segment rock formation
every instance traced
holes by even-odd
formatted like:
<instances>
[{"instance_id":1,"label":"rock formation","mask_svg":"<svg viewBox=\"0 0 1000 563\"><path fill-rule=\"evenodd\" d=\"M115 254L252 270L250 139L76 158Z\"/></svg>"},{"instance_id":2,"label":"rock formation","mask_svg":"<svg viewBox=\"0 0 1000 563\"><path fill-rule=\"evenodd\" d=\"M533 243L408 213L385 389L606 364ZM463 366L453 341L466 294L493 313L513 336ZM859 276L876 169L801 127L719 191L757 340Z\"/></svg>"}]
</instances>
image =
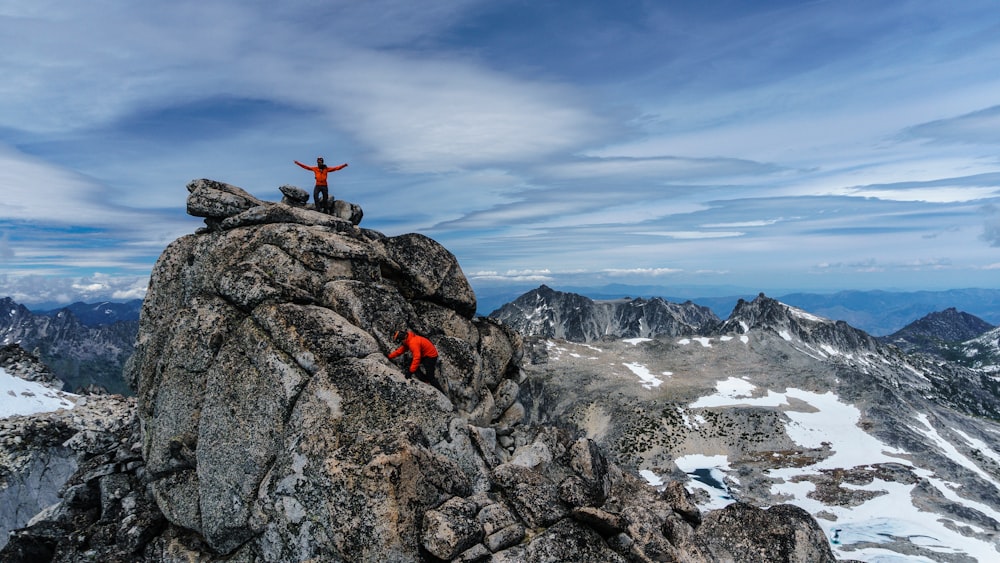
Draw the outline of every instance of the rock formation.
<instances>
[{"instance_id":1,"label":"rock formation","mask_svg":"<svg viewBox=\"0 0 1000 563\"><path fill-rule=\"evenodd\" d=\"M120 448L130 449L135 445L131 458L139 459L139 440L127 441L130 429L138 430L135 421L135 401L120 396L78 397L74 409L24 416L13 416L0 419L0 548L7 544L8 532L26 525L36 514L62 499L77 498L71 490L66 490L67 482L86 460ZM29 380L52 384L51 372L32 355L25 352L15 344L0 348L0 366L9 374ZM94 487L99 487L102 478L116 471L112 469L81 478ZM61 382L55 381L55 388L61 387ZM5 557L0 557L2 561L14 560Z\"/></svg>"},{"instance_id":2,"label":"rock formation","mask_svg":"<svg viewBox=\"0 0 1000 563\"><path fill-rule=\"evenodd\" d=\"M515 329L522 335L564 339L577 342L588 342L611 338L646 338L660 335L671 336L695 334L716 327L721 321L711 310L688 301L682 304L672 303L659 298L647 299L640 298L596 301L581 295L556 291L542 284L539 288L528 292L488 315Z\"/></svg>"},{"instance_id":3,"label":"rock formation","mask_svg":"<svg viewBox=\"0 0 1000 563\"><path fill-rule=\"evenodd\" d=\"M0 346L0 366L9 374L14 375L28 381L34 381L53 389L61 390L64 384L52 371L48 366L41 362L37 356L26 351L18 343Z\"/></svg>"},{"instance_id":4,"label":"rock formation","mask_svg":"<svg viewBox=\"0 0 1000 563\"><path fill-rule=\"evenodd\" d=\"M125 374L138 393L136 425L119 445L85 461L86 467L71 478L61 500L14 534L0 556L6 561L501 561L833 561L832 551L810 516L792 509L740 507L704 520L679 483L660 491L611 462L592 440L555 427L524 424L520 335L496 321L474 317L476 298L453 255L434 241L417 233L392 237L357 227L355 206L342 201L334 216L286 203L261 202L237 187L205 179L189 184L188 212L205 219L206 227L170 244L155 265L141 317L136 349ZM391 333L406 326L429 337L440 351L440 375L449 394L405 378L400 366L387 359ZM747 525L764 526L760 533L740 531ZM141 457L130 445L141 442Z\"/></svg>"}]
</instances>

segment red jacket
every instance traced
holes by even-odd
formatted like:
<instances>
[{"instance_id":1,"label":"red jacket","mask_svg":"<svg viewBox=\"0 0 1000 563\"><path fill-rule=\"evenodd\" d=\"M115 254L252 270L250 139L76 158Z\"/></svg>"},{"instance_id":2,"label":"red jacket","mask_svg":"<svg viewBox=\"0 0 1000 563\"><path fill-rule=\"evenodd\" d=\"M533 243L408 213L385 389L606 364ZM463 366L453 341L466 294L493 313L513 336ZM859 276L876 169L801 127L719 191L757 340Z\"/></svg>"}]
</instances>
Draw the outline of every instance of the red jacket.
<instances>
[{"instance_id":1,"label":"red jacket","mask_svg":"<svg viewBox=\"0 0 1000 563\"><path fill-rule=\"evenodd\" d=\"M329 172L337 171L347 167L347 162L338 166L321 168L317 166L309 166L296 160L295 164L305 169L313 171L315 176L316 185L323 186L327 186L327 176Z\"/></svg>"},{"instance_id":2,"label":"red jacket","mask_svg":"<svg viewBox=\"0 0 1000 563\"><path fill-rule=\"evenodd\" d=\"M420 362L423 357L434 358L438 357L438 353L435 347L427 338L415 334L411 331L407 331L407 334L401 346L387 356L391 359L396 358L405 352L407 347L412 354L412 359L409 370L410 373L414 373L419 368Z\"/></svg>"}]
</instances>

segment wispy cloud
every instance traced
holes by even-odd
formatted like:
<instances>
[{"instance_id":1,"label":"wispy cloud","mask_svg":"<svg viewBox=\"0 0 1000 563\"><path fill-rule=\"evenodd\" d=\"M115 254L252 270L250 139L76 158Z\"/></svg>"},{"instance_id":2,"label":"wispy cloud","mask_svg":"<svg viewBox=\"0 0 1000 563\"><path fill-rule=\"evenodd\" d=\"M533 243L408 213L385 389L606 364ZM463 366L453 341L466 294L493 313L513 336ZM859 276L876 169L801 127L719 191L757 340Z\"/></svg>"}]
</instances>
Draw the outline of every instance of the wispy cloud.
<instances>
[{"instance_id":1,"label":"wispy cloud","mask_svg":"<svg viewBox=\"0 0 1000 563\"><path fill-rule=\"evenodd\" d=\"M644 232L633 233L640 236L659 237L666 237L676 239L708 239L738 237L743 236L747 233L737 231L648 231Z\"/></svg>"},{"instance_id":2,"label":"wispy cloud","mask_svg":"<svg viewBox=\"0 0 1000 563\"><path fill-rule=\"evenodd\" d=\"M363 53L339 68L329 70L335 117L353 136L372 149L381 162L405 172L445 172L474 167L522 164L540 160L558 153L573 152L603 137L614 124L593 114L573 89L558 84L515 79L460 60L417 58L402 58L395 54ZM342 75L352 76L351 81L336 81Z\"/></svg>"},{"instance_id":3,"label":"wispy cloud","mask_svg":"<svg viewBox=\"0 0 1000 563\"><path fill-rule=\"evenodd\" d=\"M528 270L523 271L511 270L506 272L486 271L479 271L469 274L470 279L476 281L497 281L520 282L538 282L542 283L554 280L556 278L550 270L540 270L536 271Z\"/></svg>"},{"instance_id":4,"label":"wispy cloud","mask_svg":"<svg viewBox=\"0 0 1000 563\"><path fill-rule=\"evenodd\" d=\"M994 204L989 204L982 208L983 213L986 217L984 223L983 232L981 236L982 240L986 241L991 247L1000 247L1000 207Z\"/></svg>"},{"instance_id":5,"label":"wispy cloud","mask_svg":"<svg viewBox=\"0 0 1000 563\"><path fill-rule=\"evenodd\" d=\"M612 269L604 270L604 272L612 276L629 277L627 278L640 277L659 277L677 273L682 270L674 268L635 268L631 269Z\"/></svg>"},{"instance_id":6,"label":"wispy cloud","mask_svg":"<svg viewBox=\"0 0 1000 563\"><path fill-rule=\"evenodd\" d=\"M993 106L988 108L952 118L938 120L909 127L903 131L903 136L929 140L941 143L950 143L1000 145L1000 106Z\"/></svg>"},{"instance_id":7,"label":"wispy cloud","mask_svg":"<svg viewBox=\"0 0 1000 563\"><path fill-rule=\"evenodd\" d=\"M366 225L391 235L420 230L455 252L474 283L596 283L656 279L686 284L738 282L766 292L772 284L844 288L880 284L936 286L990 284L1000 239L1000 186L998 78L986 71L1000 55L994 3L985 0L933 3L792 2L613 5L561 1L529 4L464 0L444 3L394 0L260 3L180 1L160 6L115 0L77 4L42 1L0 5L0 134L0 293L75 296L140 292L152 263L169 241L201 225L184 214L185 183L201 176L234 183L265 199L279 199L278 186L312 181L290 161L324 157L352 165L334 178L334 195L363 205Z\"/></svg>"}]
</instances>

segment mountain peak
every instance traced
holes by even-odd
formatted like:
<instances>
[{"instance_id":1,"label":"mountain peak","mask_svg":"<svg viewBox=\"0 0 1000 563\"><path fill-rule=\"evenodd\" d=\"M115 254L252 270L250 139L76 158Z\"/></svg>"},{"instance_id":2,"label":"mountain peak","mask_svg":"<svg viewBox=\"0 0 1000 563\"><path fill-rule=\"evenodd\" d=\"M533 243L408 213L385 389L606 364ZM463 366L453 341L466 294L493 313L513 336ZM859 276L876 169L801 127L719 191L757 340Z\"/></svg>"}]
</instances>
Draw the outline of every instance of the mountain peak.
<instances>
[{"instance_id":1,"label":"mountain peak","mask_svg":"<svg viewBox=\"0 0 1000 563\"><path fill-rule=\"evenodd\" d=\"M908 352L921 352L942 357L948 355L946 350L958 344L979 337L995 327L975 316L952 307L938 312L933 312L909 324L903 328L883 338L883 341L891 343Z\"/></svg>"},{"instance_id":2,"label":"mountain peak","mask_svg":"<svg viewBox=\"0 0 1000 563\"><path fill-rule=\"evenodd\" d=\"M730 316L723 324L719 331L745 333L753 329L766 329L778 332L793 330L797 331L807 326L813 326L821 324L833 324L833 321L809 313L803 310L786 304L760 293L755 299L749 302L743 299L739 299Z\"/></svg>"},{"instance_id":3,"label":"mountain peak","mask_svg":"<svg viewBox=\"0 0 1000 563\"><path fill-rule=\"evenodd\" d=\"M857 354L871 353L878 349L878 343L875 338L843 321L835 321L814 315L806 311L786 304L761 293L752 301L739 300L730 316L715 332L719 334L733 333L745 334L753 330L769 331L788 341L799 341L807 347L822 353L833 352L839 356L851 357Z\"/></svg>"},{"instance_id":4,"label":"mountain peak","mask_svg":"<svg viewBox=\"0 0 1000 563\"><path fill-rule=\"evenodd\" d=\"M634 299L594 300L576 293L562 292L543 285L524 294L490 314L490 318L498 319L526 336L537 336L583 342L597 341L607 338L650 338L662 335L696 334L716 325L721 321L710 309L687 302L683 304L671 303L660 298Z\"/></svg>"}]
</instances>

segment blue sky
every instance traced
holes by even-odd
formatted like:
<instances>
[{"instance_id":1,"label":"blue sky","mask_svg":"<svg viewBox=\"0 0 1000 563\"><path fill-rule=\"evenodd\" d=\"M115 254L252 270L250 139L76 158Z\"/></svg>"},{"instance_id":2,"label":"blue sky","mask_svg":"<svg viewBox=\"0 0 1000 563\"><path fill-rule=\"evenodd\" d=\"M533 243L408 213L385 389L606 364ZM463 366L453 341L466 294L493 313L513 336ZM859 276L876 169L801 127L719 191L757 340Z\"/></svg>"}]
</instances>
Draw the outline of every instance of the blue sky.
<instances>
[{"instance_id":1,"label":"blue sky","mask_svg":"<svg viewBox=\"0 0 1000 563\"><path fill-rule=\"evenodd\" d=\"M1000 263L1000 8L995 1L551 1L173 1L169 2L0 0L0 293L25 304L142 297L153 262L168 243L203 224L185 213L186 183L195 178L219 179L276 202L283 183L311 188L312 176L291 161L351 163L332 177L334 195L364 207L364 226L390 235L423 232L453 251L474 286L597 286L612 283L688 288L736 287L755 292L998 287Z\"/></svg>"}]
</instances>

